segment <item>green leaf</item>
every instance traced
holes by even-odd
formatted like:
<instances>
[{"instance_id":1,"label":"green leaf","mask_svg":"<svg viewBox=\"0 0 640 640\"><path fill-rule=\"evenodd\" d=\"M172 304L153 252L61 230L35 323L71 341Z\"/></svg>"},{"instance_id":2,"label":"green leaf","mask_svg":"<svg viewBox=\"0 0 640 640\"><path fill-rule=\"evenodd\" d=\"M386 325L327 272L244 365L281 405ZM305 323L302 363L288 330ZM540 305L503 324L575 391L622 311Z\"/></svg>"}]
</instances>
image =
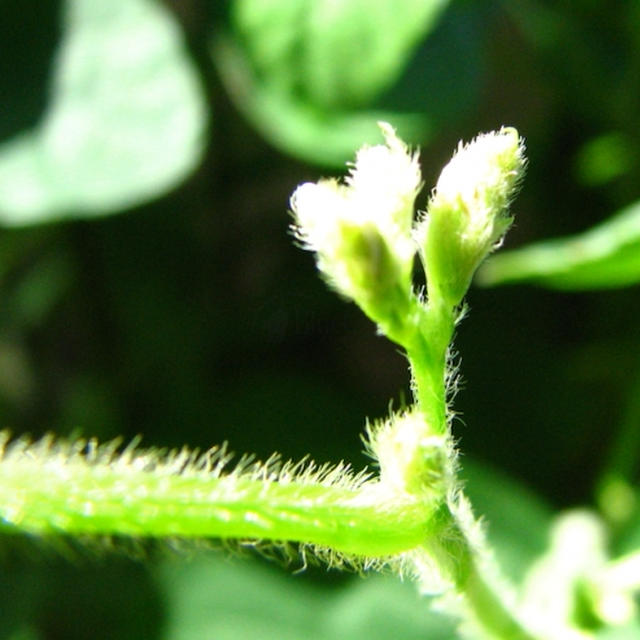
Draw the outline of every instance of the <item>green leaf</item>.
<instances>
[{"instance_id":1,"label":"green leaf","mask_svg":"<svg viewBox=\"0 0 640 640\"><path fill-rule=\"evenodd\" d=\"M240 49L229 39L220 36L213 45L213 55L222 78L236 105L262 134L280 149L293 156L331 167L342 166L363 143L380 144L379 121L391 122L402 139L422 139L430 133L430 129L424 117L416 113L401 113L379 110L325 110L289 94L267 83L260 83L251 73Z\"/></svg>"},{"instance_id":2,"label":"green leaf","mask_svg":"<svg viewBox=\"0 0 640 640\"><path fill-rule=\"evenodd\" d=\"M487 286L517 282L532 282L559 289L592 289L630 286L640 281L640 201L627 207L608 220L578 235L545 241L520 249L495 255L480 268L476 279L479 284Z\"/></svg>"},{"instance_id":3,"label":"green leaf","mask_svg":"<svg viewBox=\"0 0 640 640\"><path fill-rule=\"evenodd\" d=\"M634 152L629 140L619 132L611 132L591 139L581 147L576 157L576 177L584 184L588 186L598 186L603 185L627 173L635 164Z\"/></svg>"},{"instance_id":4,"label":"green leaf","mask_svg":"<svg viewBox=\"0 0 640 640\"><path fill-rule=\"evenodd\" d=\"M237 0L232 5L235 27L246 44L248 53L258 75L290 94L298 94L316 106L329 110L362 106L397 80L417 43L432 29L448 0L384 0L376 2L360 0Z\"/></svg>"},{"instance_id":5,"label":"green leaf","mask_svg":"<svg viewBox=\"0 0 640 640\"><path fill-rule=\"evenodd\" d=\"M266 137L288 153L322 164L334 166L343 164L363 142L379 142L377 120L387 120L397 127L400 136L410 139L425 139L430 132L430 126L425 114L419 111L370 108L373 101L398 81L419 44L433 28L448 0L386 0L374 3L363 0L345 0L337 3L329 0L237 0L232 6L233 37L219 35L213 44L212 53L225 84L236 104Z\"/></svg>"},{"instance_id":6,"label":"green leaf","mask_svg":"<svg viewBox=\"0 0 640 640\"><path fill-rule=\"evenodd\" d=\"M616 533L613 546L614 555L615 557L637 552L640 547L640 510L637 508L640 503L640 492L636 486L626 485L629 491L630 509L631 512L628 519L623 524Z\"/></svg>"},{"instance_id":7,"label":"green leaf","mask_svg":"<svg viewBox=\"0 0 640 640\"><path fill-rule=\"evenodd\" d=\"M65 217L107 214L133 206L154 197L176 185L194 166L202 152L206 108L195 70L188 57L178 26L161 4L150 0L114 0L105 4L88 0L68 0L64 19L64 33L55 62L48 109L38 126L11 139L0 146L0 222L12 225L38 223Z\"/></svg>"},{"instance_id":8,"label":"green leaf","mask_svg":"<svg viewBox=\"0 0 640 640\"><path fill-rule=\"evenodd\" d=\"M533 561L546 550L548 542L548 533L552 518L552 510L542 499L517 481L490 467L465 459L463 465L462 476L465 482L465 491L471 500L476 516L482 517L486 525L489 541L496 553L497 560L504 571L515 583L520 582Z\"/></svg>"},{"instance_id":9,"label":"green leaf","mask_svg":"<svg viewBox=\"0 0 640 640\"><path fill-rule=\"evenodd\" d=\"M336 640L386 640L394 636L406 640L450 640L454 635L452 622L429 611L429 599L419 597L415 584L401 582L392 576L368 576L363 579L354 578L346 585L322 586L312 585L301 577L275 572L272 568L247 560L240 562L200 555L192 564L170 562L160 568L159 579L167 598L167 622L164 640L200 640L205 637L220 640Z\"/></svg>"}]
</instances>

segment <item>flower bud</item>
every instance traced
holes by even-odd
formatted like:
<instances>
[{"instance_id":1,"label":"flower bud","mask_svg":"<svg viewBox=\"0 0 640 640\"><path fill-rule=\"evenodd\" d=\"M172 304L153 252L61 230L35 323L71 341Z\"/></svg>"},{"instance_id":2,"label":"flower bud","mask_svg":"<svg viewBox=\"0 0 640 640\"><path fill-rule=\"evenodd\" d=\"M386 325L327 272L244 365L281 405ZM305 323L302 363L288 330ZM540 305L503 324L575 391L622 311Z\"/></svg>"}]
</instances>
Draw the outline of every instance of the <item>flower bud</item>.
<instances>
[{"instance_id":1,"label":"flower bud","mask_svg":"<svg viewBox=\"0 0 640 640\"><path fill-rule=\"evenodd\" d=\"M480 135L466 146L461 144L451 160L442 171L428 206L427 214L416 230L430 291L436 290L450 306L460 303L480 262L499 244L512 221L508 213L508 207L517 190L525 169L524 144L514 128L503 128L499 131Z\"/></svg>"},{"instance_id":2,"label":"flower bud","mask_svg":"<svg viewBox=\"0 0 640 640\"><path fill-rule=\"evenodd\" d=\"M369 447L373 456L380 465L380 482L391 491L400 493L431 497L435 500L444 500L452 487L456 463L455 452L448 435L433 432L426 423L423 415L417 412L392 415L386 422L374 428L370 433Z\"/></svg>"},{"instance_id":3,"label":"flower bud","mask_svg":"<svg viewBox=\"0 0 640 640\"><path fill-rule=\"evenodd\" d=\"M413 206L421 181L417 155L411 153L389 125L380 123L387 144L361 148L357 154L356 161L343 184L333 179L300 185L291 197L291 207L295 220L294 231L305 247L316 252L318 267L330 284L345 296L354 300L378 321L384 321L391 311L388 307L411 290L411 275L416 245L412 236Z\"/></svg>"}]
</instances>

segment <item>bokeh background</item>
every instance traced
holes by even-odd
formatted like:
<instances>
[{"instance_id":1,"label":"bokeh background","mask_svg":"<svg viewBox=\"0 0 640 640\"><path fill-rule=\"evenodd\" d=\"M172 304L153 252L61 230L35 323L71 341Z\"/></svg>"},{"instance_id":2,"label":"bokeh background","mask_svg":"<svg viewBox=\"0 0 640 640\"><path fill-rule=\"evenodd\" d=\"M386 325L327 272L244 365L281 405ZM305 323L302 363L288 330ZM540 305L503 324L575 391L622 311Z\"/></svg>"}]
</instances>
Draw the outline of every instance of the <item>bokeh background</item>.
<instances>
[{"instance_id":1,"label":"bokeh background","mask_svg":"<svg viewBox=\"0 0 640 640\"><path fill-rule=\"evenodd\" d=\"M380 418L410 397L405 360L354 307L338 299L317 277L312 256L296 247L289 231L288 197L299 182L339 173L362 142L379 142L375 120L387 119L420 151L426 186L417 203L422 209L441 168L459 141L506 124L516 126L528 143L529 173L513 209L517 220L504 245L508 248L587 229L640 198L640 4L621 2L406 0L236 0L232 2L125 0L0 2L0 424L15 434L114 437L143 434L146 446L209 446L226 440L233 451L350 463L359 468L367 463L359 436L366 418ZM456 432L479 511L487 510L493 536L529 529L504 543L506 556L541 550L545 515L554 508L594 503L594 490L618 433L638 420L638 288L560 291L531 286L474 288L467 297L471 309L456 338L464 383L456 399ZM312 569L296 577L266 562L230 564L193 548L166 559L156 548L101 553L15 540L0 540L0 639L29 640L56 638L384 638L405 624L404 637L451 637L448 626L427 619L411 587L386 579L356 579Z\"/></svg>"}]
</instances>

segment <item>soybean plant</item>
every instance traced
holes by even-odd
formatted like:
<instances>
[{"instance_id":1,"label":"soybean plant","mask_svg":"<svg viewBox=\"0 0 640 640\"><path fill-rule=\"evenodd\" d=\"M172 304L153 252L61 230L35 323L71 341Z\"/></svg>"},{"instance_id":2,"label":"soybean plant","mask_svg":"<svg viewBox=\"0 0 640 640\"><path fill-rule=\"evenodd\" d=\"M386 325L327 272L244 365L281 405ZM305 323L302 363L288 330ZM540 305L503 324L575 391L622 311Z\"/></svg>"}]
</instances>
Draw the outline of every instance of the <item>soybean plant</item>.
<instances>
[{"instance_id":1,"label":"soybean plant","mask_svg":"<svg viewBox=\"0 0 640 640\"><path fill-rule=\"evenodd\" d=\"M512 220L508 210L525 170L524 142L512 127L482 135L458 149L443 170L426 203L426 211L416 215L413 208L422 186L418 155L397 137L391 125L380 123L385 143L360 149L344 180L326 179L298 186L291 199L292 227L298 242L314 253L320 274L340 295L356 304L376 324L378 332L401 347L410 363L413 404L366 428L365 443L377 471L353 472L347 465L281 462L276 456L260 464L245 458L233 465L224 446L201 454L186 449L165 454L132 445L121 451L115 443L99 445L94 440L63 442L50 437L34 443L3 436L0 469L0 520L3 531L41 536L108 536L214 538L299 543L303 554L315 554L332 565L371 569L385 568L415 579L423 592L439 596L440 604L461 620L461 633L474 637L517 640L583 637L566 622L546 619L519 606L493 562L485 537L459 482L456 448L451 428L457 365L450 349L455 327L465 314L464 297L477 267L500 243ZM423 269L425 286L415 285L416 263Z\"/></svg>"}]
</instances>

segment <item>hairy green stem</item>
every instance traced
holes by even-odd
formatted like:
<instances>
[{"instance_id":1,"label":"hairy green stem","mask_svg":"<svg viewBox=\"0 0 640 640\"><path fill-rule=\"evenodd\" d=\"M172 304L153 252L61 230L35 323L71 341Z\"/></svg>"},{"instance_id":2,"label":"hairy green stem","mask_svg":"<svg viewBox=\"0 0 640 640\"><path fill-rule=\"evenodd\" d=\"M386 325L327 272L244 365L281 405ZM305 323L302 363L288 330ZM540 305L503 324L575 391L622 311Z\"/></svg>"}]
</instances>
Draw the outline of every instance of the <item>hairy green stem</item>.
<instances>
[{"instance_id":1,"label":"hairy green stem","mask_svg":"<svg viewBox=\"0 0 640 640\"><path fill-rule=\"evenodd\" d=\"M450 570L455 587L462 593L477 624L498 640L536 640L524 627L484 570L482 557L466 532L470 523L459 522L455 503L439 512L439 528L447 534L439 536L445 540L454 541L452 549L444 549L445 554L453 558ZM448 433L450 427L449 412L447 404L448 351L453 335L458 309L448 306L436 290L432 290L430 300L418 320L415 340L407 348L413 375L415 399L431 430L437 433Z\"/></svg>"},{"instance_id":2,"label":"hairy green stem","mask_svg":"<svg viewBox=\"0 0 640 640\"><path fill-rule=\"evenodd\" d=\"M487 578L479 568L477 562L472 559L468 576L464 582L458 586L463 593L470 608L479 625L501 640L538 640L525 629L498 595L495 586L490 583Z\"/></svg>"},{"instance_id":3,"label":"hairy green stem","mask_svg":"<svg viewBox=\"0 0 640 640\"><path fill-rule=\"evenodd\" d=\"M414 318L414 332L411 340L405 345L411 366L415 397L420 409L433 432L443 434L447 432L448 424L447 401L447 355L455 324L455 313L439 297L429 301L426 308L420 307Z\"/></svg>"},{"instance_id":4,"label":"hairy green stem","mask_svg":"<svg viewBox=\"0 0 640 640\"><path fill-rule=\"evenodd\" d=\"M373 480L358 487L325 486L321 483L275 481L239 475L198 472L167 473L160 470L151 471L137 470L135 456L128 462L89 462L77 456L71 461L42 451L32 456L27 452L0 462L0 520L5 529L42 535L55 534L85 534L154 537L208 537L297 541L330 547L336 551L366 557L391 555L413 548L423 540L426 526L424 505L406 500L397 500Z\"/></svg>"}]
</instances>

